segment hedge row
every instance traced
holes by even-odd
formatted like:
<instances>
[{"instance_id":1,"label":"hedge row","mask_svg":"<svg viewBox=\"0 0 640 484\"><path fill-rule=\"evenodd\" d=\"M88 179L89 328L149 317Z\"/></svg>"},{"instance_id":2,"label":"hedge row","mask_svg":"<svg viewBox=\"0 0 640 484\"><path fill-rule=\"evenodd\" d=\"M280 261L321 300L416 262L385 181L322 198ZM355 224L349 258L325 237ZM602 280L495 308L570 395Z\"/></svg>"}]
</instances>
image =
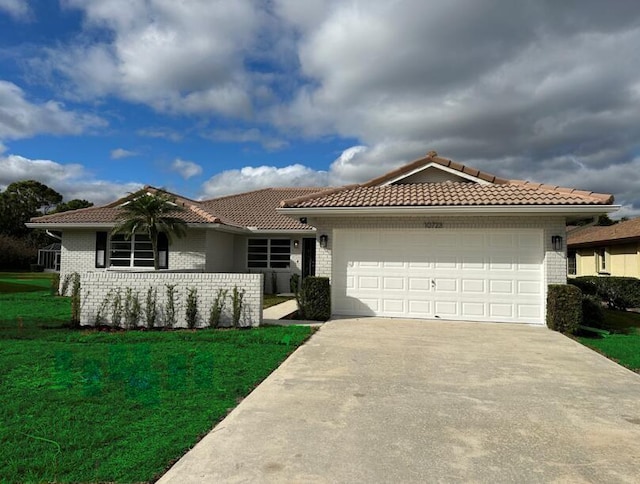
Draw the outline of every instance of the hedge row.
<instances>
[{"instance_id":1,"label":"hedge row","mask_svg":"<svg viewBox=\"0 0 640 484\"><path fill-rule=\"evenodd\" d=\"M608 277L585 276L569 279L568 283L577 287L586 295L593 296L606 303L610 309L626 310L627 308L640 307L640 279L628 277Z\"/></svg>"}]
</instances>

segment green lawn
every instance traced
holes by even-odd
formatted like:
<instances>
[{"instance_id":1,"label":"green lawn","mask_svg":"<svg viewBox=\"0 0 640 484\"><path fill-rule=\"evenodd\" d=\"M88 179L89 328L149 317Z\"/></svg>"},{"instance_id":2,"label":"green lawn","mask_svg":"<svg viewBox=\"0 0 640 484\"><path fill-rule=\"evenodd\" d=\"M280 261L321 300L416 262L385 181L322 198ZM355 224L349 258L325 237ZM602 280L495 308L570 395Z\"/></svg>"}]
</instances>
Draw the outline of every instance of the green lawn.
<instances>
[{"instance_id":1,"label":"green lawn","mask_svg":"<svg viewBox=\"0 0 640 484\"><path fill-rule=\"evenodd\" d=\"M189 449L312 333L309 327L268 327L244 330L98 332L90 330L73 331L61 326L69 321L70 309L68 298L54 298L45 289L38 292L0 293L0 455L0 482L95 482L102 481L133 482L154 480Z\"/></svg>"},{"instance_id":2,"label":"green lawn","mask_svg":"<svg viewBox=\"0 0 640 484\"><path fill-rule=\"evenodd\" d=\"M578 340L583 344L601 353L620 364L640 373L640 314L632 312L605 310L605 323L601 326L615 333L604 337L579 337Z\"/></svg>"}]
</instances>

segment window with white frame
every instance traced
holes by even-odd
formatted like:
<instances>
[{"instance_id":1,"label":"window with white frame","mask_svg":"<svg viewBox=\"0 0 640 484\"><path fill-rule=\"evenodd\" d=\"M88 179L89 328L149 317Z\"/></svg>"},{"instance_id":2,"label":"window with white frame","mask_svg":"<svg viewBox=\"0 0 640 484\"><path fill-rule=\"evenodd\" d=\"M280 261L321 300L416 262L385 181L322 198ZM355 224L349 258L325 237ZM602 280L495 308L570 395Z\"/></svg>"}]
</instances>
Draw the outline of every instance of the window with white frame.
<instances>
[{"instance_id":1,"label":"window with white frame","mask_svg":"<svg viewBox=\"0 0 640 484\"><path fill-rule=\"evenodd\" d=\"M567 254L567 258L568 272L569 275L576 275L577 271L577 262L576 251L574 250L569 250Z\"/></svg>"},{"instance_id":2,"label":"window with white frame","mask_svg":"<svg viewBox=\"0 0 640 484\"><path fill-rule=\"evenodd\" d=\"M247 264L248 268L270 268L274 269L281 268L290 268L291 244L290 239L253 238L248 240L248 251Z\"/></svg>"},{"instance_id":3,"label":"window with white frame","mask_svg":"<svg viewBox=\"0 0 640 484\"><path fill-rule=\"evenodd\" d=\"M598 273L609 273L607 252L606 248L598 248L596 251L596 268Z\"/></svg>"},{"instance_id":4,"label":"window with white frame","mask_svg":"<svg viewBox=\"0 0 640 484\"><path fill-rule=\"evenodd\" d=\"M111 236L110 243L109 262L111 267L148 268L154 268L154 259L151 241L148 235L144 234L134 234L129 237L124 234L115 234ZM168 242L166 236L161 233L158 238L159 268L168 268Z\"/></svg>"}]
</instances>

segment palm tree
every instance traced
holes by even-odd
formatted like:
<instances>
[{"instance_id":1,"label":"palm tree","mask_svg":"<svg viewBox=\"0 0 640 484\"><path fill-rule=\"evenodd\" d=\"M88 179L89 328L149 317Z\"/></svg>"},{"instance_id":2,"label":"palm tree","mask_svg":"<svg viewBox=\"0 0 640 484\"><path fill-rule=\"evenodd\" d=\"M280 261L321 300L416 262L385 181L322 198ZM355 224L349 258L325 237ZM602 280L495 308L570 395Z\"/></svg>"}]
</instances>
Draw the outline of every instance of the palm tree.
<instances>
[{"instance_id":1,"label":"palm tree","mask_svg":"<svg viewBox=\"0 0 640 484\"><path fill-rule=\"evenodd\" d=\"M159 269L158 237L161 232L165 234L170 244L172 235L180 238L186 235L187 224L181 219L170 214L185 210L181 207L175 204L175 199L166 194L158 193L145 193L130 200L121 207L122 212L117 225L112 229L112 234L123 233L129 239L135 232L148 234L152 247L155 271Z\"/></svg>"}]
</instances>

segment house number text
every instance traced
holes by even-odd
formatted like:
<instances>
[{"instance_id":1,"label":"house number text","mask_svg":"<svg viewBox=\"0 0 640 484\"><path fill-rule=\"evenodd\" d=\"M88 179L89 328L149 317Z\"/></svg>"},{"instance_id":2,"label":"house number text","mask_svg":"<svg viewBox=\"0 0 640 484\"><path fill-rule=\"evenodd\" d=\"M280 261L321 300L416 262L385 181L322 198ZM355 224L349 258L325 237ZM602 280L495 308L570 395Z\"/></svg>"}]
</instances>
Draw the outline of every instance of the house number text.
<instances>
[{"instance_id":1,"label":"house number text","mask_svg":"<svg viewBox=\"0 0 640 484\"><path fill-rule=\"evenodd\" d=\"M428 222L424 222L424 227L430 229L439 229L443 228L443 223L441 222L426 221Z\"/></svg>"}]
</instances>

